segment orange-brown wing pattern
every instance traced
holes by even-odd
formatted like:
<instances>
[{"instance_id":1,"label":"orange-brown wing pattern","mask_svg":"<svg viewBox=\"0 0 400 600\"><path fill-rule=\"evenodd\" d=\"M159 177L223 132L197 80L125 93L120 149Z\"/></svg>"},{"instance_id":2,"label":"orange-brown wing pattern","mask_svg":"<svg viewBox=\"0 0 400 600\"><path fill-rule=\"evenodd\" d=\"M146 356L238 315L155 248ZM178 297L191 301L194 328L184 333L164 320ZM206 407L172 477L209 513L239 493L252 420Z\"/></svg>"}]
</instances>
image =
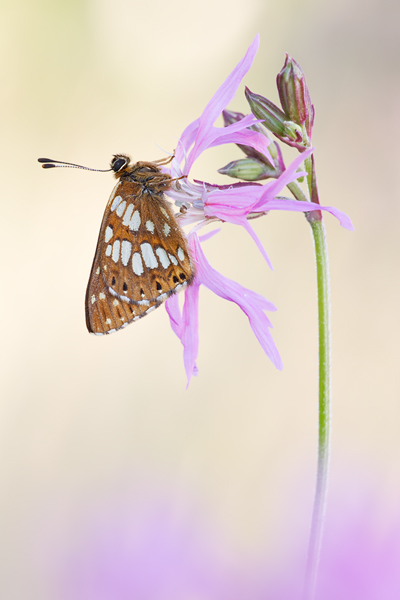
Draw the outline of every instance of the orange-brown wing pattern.
<instances>
[{"instance_id":1,"label":"orange-brown wing pattern","mask_svg":"<svg viewBox=\"0 0 400 600\"><path fill-rule=\"evenodd\" d=\"M153 193L143 189L141 185L132 181L122 180L114 188L104 214L86 294L86 323L90 332L101 335L113 332L140 318L156 308L173 293L190 283L193 278L193 271L185 238L168 203L164 198L162 193Z\"/></svg>"}]
</instances>

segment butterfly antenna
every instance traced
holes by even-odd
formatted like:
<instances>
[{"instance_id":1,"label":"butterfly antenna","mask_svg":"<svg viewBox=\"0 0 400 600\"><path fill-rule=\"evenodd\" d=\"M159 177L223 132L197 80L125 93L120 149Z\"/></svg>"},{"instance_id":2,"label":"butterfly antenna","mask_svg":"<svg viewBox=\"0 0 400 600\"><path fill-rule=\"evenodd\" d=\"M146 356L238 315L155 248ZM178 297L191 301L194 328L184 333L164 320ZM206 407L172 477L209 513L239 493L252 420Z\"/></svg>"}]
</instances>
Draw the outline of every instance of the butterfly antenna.
<instances>
[{"instance_id":1,"label":"butterfly antenna","mask_svg":"<svg viewBox=\"0 0 400 600\"><path fill-rule=\"evenodd\" d=\"M76 168L93 171L104 172L108 172L112 170L111 168L107 169L96 169L83 166L72 163L54 160L46 158L39 158L37 162L42 163L42 168L48 169L50 168L61 167Z\"/></svg>"}]
</instances>

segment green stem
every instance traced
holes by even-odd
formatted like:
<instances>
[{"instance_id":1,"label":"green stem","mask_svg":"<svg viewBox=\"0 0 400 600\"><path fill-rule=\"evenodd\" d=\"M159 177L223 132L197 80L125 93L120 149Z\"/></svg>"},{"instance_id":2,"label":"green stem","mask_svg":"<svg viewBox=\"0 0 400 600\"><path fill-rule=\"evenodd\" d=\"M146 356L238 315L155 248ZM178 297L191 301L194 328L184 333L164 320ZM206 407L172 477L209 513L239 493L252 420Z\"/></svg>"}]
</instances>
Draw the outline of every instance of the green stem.
<instances>
[{"instance_id":1,"label":"green stem","mask_svg":"<svg viewBox=\"0 0 400 600\"><path fill-rule=\"evenodd\" d=\"M300 201L308 201L308 199L299 185L296 181L290 182L292 183L287 184L288 189L290 190L295 198Z\"/></svg>"},{"instance_id":2,"label":"green stem","mask_svg":"<svg viewBox=\"0 0 400 600\"><path fill-rule=\"evenodd\" d=\"M316 484L307 561L304 593L303 600L314 600L323 532L328 486L330 455L331 398L330 373L331 361L330 338L330 298L328 253L325 229L321 211L315 210L305 214L311 226L315 249L317 276L318 308L319 351L319 410L318 433L318 458ZM318 206L319 199L315 167L314 154L303 161L307 175L307 182L311 205ZM298 200L303 199L298 190L298 186L295 182L295 187L289 189ZM309 142L305 128L303 134L307 147Z\"/></svg>"},{"instance_id":3,"label":"green stem","mask_svg":"<svg viewBox=\"0 0 400 600\"><path fill-rule=\"evenodd\" d=\"M319 348L319 431L317 476L307 562L304 600L310 600L314 598L323 531L324 520L328 486L330 451L330 418L331 404L330 371L331 358L330 345L330 311L328 254L324 223L320 218L314 219L308 218L310 223L314 240L316 258L318 298Z\"/></svg>"}]
</instances>

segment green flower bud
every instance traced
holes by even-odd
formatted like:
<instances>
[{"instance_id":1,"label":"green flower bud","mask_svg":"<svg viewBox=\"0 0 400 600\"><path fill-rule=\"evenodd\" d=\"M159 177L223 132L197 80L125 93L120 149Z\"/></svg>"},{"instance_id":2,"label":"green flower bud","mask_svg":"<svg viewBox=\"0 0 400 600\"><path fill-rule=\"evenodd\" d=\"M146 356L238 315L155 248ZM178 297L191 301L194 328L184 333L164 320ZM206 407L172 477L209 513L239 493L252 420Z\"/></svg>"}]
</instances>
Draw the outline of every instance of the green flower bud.
<instances>
[{"instance_id":1,"label":"green flower bud","mask_svg":"<svg viewBox=\"0 0 400 600\"><path fill-rule=\"evenodd\" d=\"M288 119L284 112L274 104L263 96L252 93L246 86L245 91L246 98L249 103L252 112L258 119L262 119L265 127L270 131L279 137L284 137L286 134L285 127L285 123Z\"/></svg>"},{"instance_id":2,"label":"green flower bud","mask_svg":"<svg viewBox=\"0 0 400 600\"><path fill-rule=\"evenodd\" d=\"M315 112L311 100L305 76L299 64L286 53L285 63L277 78L277 85L282 106L286 116L286 120L292 121L298 125L305 126L309 139L311 136Z\"/></svg>"},{"instance_id":3,"label":"green flower bud","mask_svg":"<svg viewBox=\"0 0 400 600\"><path fill-rule=\"evenodd\" d=\"M280 175L280 171L263 162L262 162L250 157L249 158L241 159L230 162L224 167L218 170L219 173L235 178L247 181L254 181L266 179L271 177L276 178Z\"/></svg>"}]
</instances>

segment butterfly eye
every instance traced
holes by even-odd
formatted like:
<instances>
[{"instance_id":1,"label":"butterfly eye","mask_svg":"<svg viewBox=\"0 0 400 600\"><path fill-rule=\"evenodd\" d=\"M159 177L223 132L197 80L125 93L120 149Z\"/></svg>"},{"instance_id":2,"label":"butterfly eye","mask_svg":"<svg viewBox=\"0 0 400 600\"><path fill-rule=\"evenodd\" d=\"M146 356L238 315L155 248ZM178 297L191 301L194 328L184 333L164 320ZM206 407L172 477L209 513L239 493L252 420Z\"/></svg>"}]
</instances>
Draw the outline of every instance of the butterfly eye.
<instances>
[{"instance_id":1,"label":"butterfly eye","mask_svg":"<svg viewBox=\"0 0 400 600\"><path fill-rule=\"evenodd\" d=\"M116 173L117 173L125 167L129 162L129 161L128 157L124 156L116 156L112 159L111 164L111 169Z\"/></svg>"}]
</instances>

